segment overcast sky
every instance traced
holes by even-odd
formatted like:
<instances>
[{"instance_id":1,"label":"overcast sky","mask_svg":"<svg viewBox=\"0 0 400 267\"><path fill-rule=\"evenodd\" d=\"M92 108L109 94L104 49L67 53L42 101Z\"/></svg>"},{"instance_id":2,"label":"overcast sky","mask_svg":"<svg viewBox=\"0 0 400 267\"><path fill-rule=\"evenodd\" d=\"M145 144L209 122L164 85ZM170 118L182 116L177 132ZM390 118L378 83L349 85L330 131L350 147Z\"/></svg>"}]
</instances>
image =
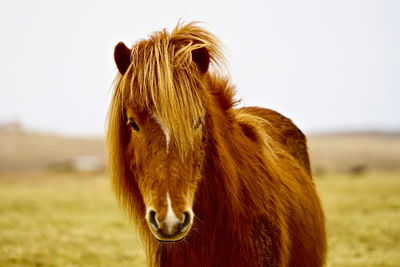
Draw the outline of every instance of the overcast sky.
<instances>
[{"instance_id":1,"label":"overcast sky","mask_svg":"<svg viewBox=\"0 0 400 267\"><path fill-rule=\"evenodd\" d=\"M274 109L293 119L299 127L309 133L333 130L399 130L400 124L400 1L336 0L332 1L157 1L21 1L0 1L0 122L16 118L30 129L73 135L103 135L111 85L117 71L113 61L113 48L117 42L123 41L128 45L156 30L173 28L179 19L204 21L206 28L215 33L226 46L231 76L244 105L256 105Z\"/></svg>"}]
</instances>

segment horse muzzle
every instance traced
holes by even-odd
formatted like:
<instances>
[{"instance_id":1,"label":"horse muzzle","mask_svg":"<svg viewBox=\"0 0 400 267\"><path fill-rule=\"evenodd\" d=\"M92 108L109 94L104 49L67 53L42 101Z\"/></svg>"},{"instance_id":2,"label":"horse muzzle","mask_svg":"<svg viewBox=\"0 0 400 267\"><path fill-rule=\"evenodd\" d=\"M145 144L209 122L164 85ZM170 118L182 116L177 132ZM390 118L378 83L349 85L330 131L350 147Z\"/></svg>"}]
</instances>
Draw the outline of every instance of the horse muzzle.
<instances>
[{"instance_id":1,"label":"horse muzzle","mask_svg":"<svg viewBox=\"0 0 400 267\"><path fill-rule=\"evenodd\" d=\"M178 219L178 216L172 213L168 213L161 220L154 209L149 209L146 215L146 219L151 231L157 240L163 242L176 242L180 241L185 238L185 237L190 230L193 223L194 214L193 214L192 210L187 210L183 212L180 217L183 219Z\"/></svg>"}]
</instances>

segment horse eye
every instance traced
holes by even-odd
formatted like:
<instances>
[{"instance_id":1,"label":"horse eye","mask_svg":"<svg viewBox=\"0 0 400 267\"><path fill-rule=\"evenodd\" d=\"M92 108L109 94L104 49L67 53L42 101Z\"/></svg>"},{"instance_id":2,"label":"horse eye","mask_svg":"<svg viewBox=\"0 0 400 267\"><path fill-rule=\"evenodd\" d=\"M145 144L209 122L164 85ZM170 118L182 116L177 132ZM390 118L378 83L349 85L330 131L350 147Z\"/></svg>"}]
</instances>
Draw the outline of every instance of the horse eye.
<instances>
[{"instance_id":1,"label":"horse eye","mask_svg":"<svg viewBox=\"0 0 400 267\"><path fill-rule=\"evenodd\" d=\"M139 131L140 128L139 127L133 118L129 118L128 123L133 129L133 130L138 131Z\"/></svg>"},{"instance_id":2,"label":"horse eye","mask_svg":"<svg viewBox=\"0 0 400 267\"><path fill-rule=\"evenodd\" d=\"M202 123L202 119L200 117L199 119L196 123L194 127L194 129L198 129Z\"/></svg>"}]
</instances>

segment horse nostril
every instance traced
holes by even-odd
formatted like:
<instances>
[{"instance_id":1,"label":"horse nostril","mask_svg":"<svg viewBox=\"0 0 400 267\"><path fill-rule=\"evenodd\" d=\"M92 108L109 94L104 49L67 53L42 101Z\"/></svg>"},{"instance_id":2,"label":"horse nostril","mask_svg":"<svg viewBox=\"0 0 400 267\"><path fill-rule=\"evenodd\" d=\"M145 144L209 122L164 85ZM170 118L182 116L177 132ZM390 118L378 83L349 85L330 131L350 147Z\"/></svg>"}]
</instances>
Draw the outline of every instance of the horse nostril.
<instances>
[{"instance_id":1,"label":"horse nostril","mask_svg":"<svg viewBox=\"0 0 400 267\"><path fill-rule=\"evenodd\" d=\"M184 212L184 220L182 224L180 226L180 230L181 232L185 232L187 229L191 221L191 216L189 212Z\"/></svg>"},{"instance_id":2,"label":"horse nostril","mask_svg":"<svg viewBox=\"0 0 400 267\"><path fill-rule=\"evenodd\" d=\"M159 230L159 226L156 219L156 212L153 210L152 209L149 213L148 218L150 224L153 228L155 230Z\"/></svg>"}]
</instances>

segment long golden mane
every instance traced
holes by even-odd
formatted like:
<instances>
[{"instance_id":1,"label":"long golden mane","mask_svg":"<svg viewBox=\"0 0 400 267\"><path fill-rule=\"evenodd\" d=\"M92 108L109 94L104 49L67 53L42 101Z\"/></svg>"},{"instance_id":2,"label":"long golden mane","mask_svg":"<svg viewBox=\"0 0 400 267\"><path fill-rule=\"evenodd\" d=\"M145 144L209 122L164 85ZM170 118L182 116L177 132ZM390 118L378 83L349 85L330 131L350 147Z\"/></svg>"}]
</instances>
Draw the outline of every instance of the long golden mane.
<instances>
[{"instance_id":1,"label":"long golden mane","mask_svg":"<svg viewBox=\"0 0 400 267\"><path fill-rule=\"evenodd\" d=\"M193 128L197 121L203 117L205 112L204 104L206 91L203 77L197 66L192 59L193 51L202 48L206 48L210 56L211 73L219 71L225 62L219 42L215 36L193 22L187 24L179 23L170 34L166 29L154 33L147 39L138 41L131 49L131 63L124 76L118 75L112 106L110 110L110 118L112 113L119 112L125 103L133 103L137 109L149 111L155 117L161 120L168 128L170 132L171 142L180 152L184 152L192 146L195 133Z\"/></svg>"}]
</instances>

